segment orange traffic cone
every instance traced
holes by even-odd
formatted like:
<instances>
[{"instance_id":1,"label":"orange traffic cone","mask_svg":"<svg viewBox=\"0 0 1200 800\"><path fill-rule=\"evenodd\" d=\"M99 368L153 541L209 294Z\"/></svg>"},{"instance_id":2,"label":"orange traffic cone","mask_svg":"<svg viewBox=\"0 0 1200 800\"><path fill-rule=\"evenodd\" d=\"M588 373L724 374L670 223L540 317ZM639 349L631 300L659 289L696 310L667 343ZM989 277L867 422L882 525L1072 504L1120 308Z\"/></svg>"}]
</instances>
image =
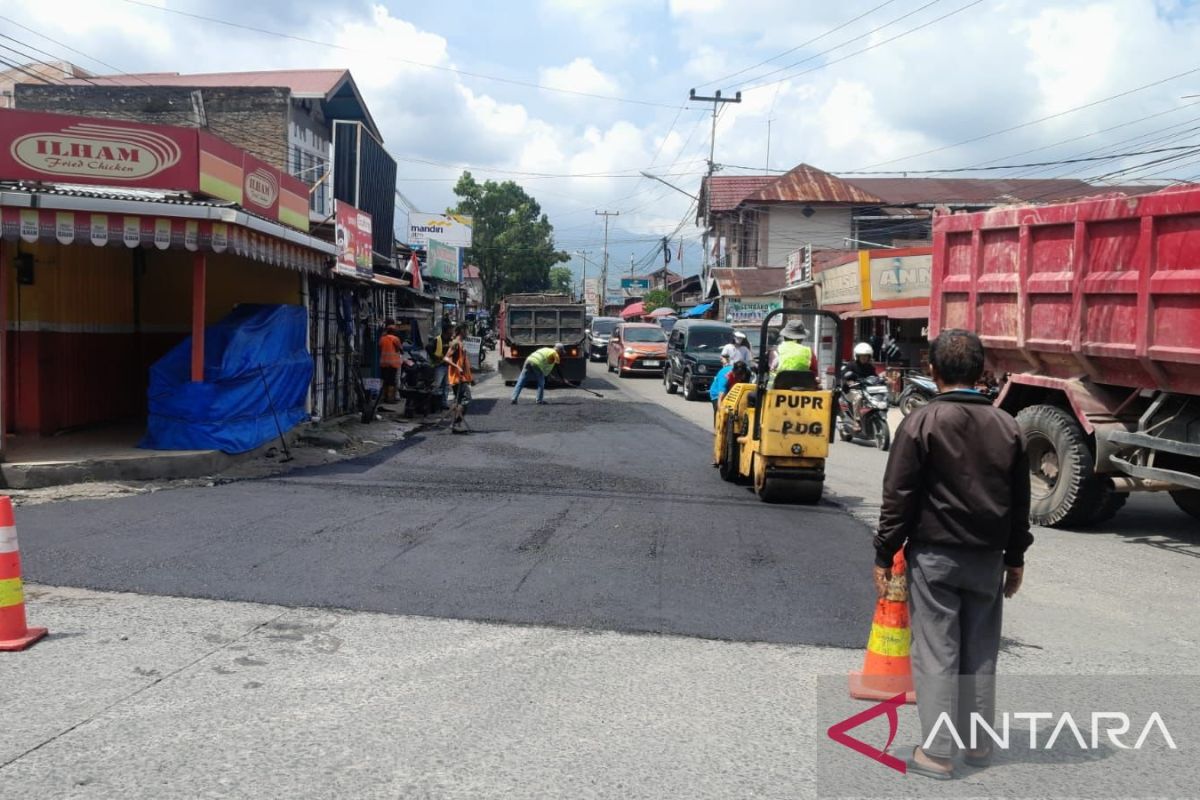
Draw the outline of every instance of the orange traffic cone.
<instances>
[{"instance_id":1,"label":"orange traffic cone","mask_svg":"<svg viewBox=\"0 0 1200 800\"><path fill-rule=\"evenodd\" d=\"M893 563L891 580L884 598L878 600L867 648L863 670L850 674L849 685L851 698L871 700L887 700L903 692L908 703L915 703L915 690L912 676L910 656L911 633L907 603L906 562L902 550L896 553Z\"/></svg>"},{"instance_id":2,"label":"orange traffic cone","mask_svg":"<svg viewBox=\"0 0 1200 800\"><path fill-rule=\"evenodd\" d=\"M27 628L18 543L11 501L8 496L0 496L0 651L23 650L46 635L47 628Z\"/></svg>"}]
</instances>

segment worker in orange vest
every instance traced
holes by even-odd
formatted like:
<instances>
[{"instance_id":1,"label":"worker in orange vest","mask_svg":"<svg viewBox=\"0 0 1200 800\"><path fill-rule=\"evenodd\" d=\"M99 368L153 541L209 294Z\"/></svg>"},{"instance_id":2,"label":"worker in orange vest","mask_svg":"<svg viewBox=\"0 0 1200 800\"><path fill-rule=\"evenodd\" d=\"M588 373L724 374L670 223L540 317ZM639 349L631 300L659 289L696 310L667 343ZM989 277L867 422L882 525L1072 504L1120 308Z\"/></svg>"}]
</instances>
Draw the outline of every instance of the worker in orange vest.
<instances>
[{"instance_id":1,"label":"worker in orange vest","mask_svg":"<svg viewBox=\"0 0 1200 800\"><path fill-rule=\"evenodd\" d=\"M453 393L451 433L465 433L465 410L471 399L470 387L474 384L469 355L465 346L464 339L467 334L467 325L459 324L454 331L454 337L447 349L444 361L448 369L447 378Z\"/></svg>"},{"instance_id":2,"label":"worker in orange vest","mask_svg":"<svg viewBox=\"0 0 1200 800\"><path fill-rule=\"evenodd\" d=\"M402 341L397 334L397 329L395 325L388 325L379 341L380 361L380 369L382 381L384 402L393 403L397 402L397 379L403 359L402 350Z\"/></svg>"}]
</instances>

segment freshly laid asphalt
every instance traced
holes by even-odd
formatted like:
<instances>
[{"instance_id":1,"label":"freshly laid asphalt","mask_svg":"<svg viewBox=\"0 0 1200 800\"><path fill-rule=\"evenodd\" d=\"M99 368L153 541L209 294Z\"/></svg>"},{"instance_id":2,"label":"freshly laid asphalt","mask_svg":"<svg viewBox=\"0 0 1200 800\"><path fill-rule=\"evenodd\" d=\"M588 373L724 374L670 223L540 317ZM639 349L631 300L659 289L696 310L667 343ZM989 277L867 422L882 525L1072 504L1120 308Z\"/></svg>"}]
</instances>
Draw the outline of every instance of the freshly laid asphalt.
<instances>
[{"instance_id":1,"label":"freshly laid asphalt","mask_svg":"<svg viewBox=\"0 0 1200 800\"><path fill-rule=\"evenodd\" d=\"M326 607L448 618L860 648L871 610L869 533L866 528L837 506L797 507L763 505L748 489L722 482L710 466L711 438L703 430L654 404L622 396L618 385L593 378L586 385L606 393L604 400L568 390L549 393L550 405L535 406L531 391L512 407L493 376L480 387L468 418L472 431L459 437L435 428L365 458L294 472L285 477L155 493L121 499L54 504L24 508L19 519L26 579L40 584L309 607Z\"/></svg>"}]
</instances>

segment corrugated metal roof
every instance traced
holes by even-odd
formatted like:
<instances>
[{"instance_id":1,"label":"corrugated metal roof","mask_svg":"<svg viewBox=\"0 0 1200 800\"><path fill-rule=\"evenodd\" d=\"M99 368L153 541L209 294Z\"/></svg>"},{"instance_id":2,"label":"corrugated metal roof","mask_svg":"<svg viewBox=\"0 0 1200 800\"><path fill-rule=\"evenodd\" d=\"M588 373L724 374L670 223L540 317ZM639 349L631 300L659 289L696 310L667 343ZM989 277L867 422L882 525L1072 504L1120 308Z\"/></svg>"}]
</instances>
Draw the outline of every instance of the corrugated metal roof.
<instances>
[{"instance_id":1,"label":"corrugated metal roof","mask_svg":"<svg viewBox=\"0 0 1200 800\"><path fill-rule=\"evenodd\" d=\"M745 202L831 203L863 205L873 205L882 203L879 197L855 185L809 165L802 163L783 175L743 198Z\"/></svg>"},{"instance_id":2,"label":"corrugated metal roof","mask_svg":"<svg viewBox=\"0 0 1200 800\"><path fill-rule=\"evenodd\" d=\"M277 70L213 73L184 74L172 72L108 75L91 77L86 80L63 78L62 83L79 85L146 86L229 87L278 87L287 88L296 96L328 97L348 75L348 69L310 69L306 70Z\"/></svg>"},{"instance_id":3,"label":"corrugated metal roof","mask_svg":"<svg viewBox=\"0 0 1200 800\"><path fill-rule=\"evenodd\" d=\"M1077 179L985 179L963 178L859 178L851 176L846 179L862 189L875 195L892 205L922 204L969 205L995 205L1028 202L1055 202L1114 192L1126 194L1142 194L1162 188L1158 186L1096 186Z\"/></svg>"},{"instance_id":4,"label":"corrugated metal roof","mask_svg":"<svg viewBox=\"0 0 1200 800\"><path fill-rule=\"evenodd\" d=\"M749 297L766 295L783 287L786 283L786 268L719 268L710 270L710 280L714 282L721 297Z\"/></svg>"},{"instance_id":5,"label":"corrugated metal roof","mask_svg":"<svg viewBox=\"0 0 1200 800\"><path fill-rule=\"evenodd\" d=\"M8 182L0 181L0 190L35 194L149 202L187 206L218 207L241 208L234 203L196 198L187 193L131 188L65 184L42 184L32 185L21 182Z\"/></svg>"},{"instance_id":6,"label":"corrugated metal roof","mask_svg":"<svg viewBox=\"0 0 1200 800\"><path fill-rule=\"evenodd\" d=\"M716 176L705 179L702 191L706 190L711 184L711 198L707 207L713 212L729 211L737 208L745 198L776 179L772 176Z\"/></svg>"}]
</instances>

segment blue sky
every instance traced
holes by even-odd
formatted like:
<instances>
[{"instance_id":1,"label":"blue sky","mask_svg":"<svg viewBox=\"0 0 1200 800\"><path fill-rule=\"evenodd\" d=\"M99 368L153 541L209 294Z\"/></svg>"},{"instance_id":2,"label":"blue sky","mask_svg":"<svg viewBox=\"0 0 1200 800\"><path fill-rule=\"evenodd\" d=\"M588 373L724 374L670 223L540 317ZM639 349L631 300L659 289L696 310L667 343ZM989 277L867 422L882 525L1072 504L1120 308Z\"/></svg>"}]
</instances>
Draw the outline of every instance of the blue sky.
<instances>
[{"instance_id":1,"label":"blue sky","mask_svg":"<svg viewBox=\"0 0 1200 800\"><path fill-rule=\"evenodd\" d=\"M956 168L986 163L1015 164L1183 146L1197 141L1200 107L1185 95L1200 94L1200 11L1196 4L1163 0L728 0L525 0L447 3L194 0L8 0L1 12L61 42L60 46L18 30L14 36L101 72L106 68L63 49L65 44L126 71L199 71L346 66L356 77L399 165L402 191L424 209L438 212L455 202L450 189L461 167L471 167L479 178L516 179L544 205L563 249L601 251L603 227L595 209L615 210L610 248L613 265L649 259L656 239L670 233L686 242L685 270L699 266L698 231L688 223L689 197L636 175L644 168L696 193L709 146L707 108L686 103L688 88L744 90L744 103L727 108L719 123L716 160L727 174L761 173L766 165L768 119L772 127L770 167L783 170L803 161L828 170ZM1156 168L1133 169L1151 156L1009 171L1013 175L1099 178L1123 168L1111 181L1200 175L1200 155L1171 151L1181 157ZM338 45L326 47L179 17L144 5L163 6ZM619 98L620 102L473 77L447 69Z\"/></svg>"}]
</instances>

